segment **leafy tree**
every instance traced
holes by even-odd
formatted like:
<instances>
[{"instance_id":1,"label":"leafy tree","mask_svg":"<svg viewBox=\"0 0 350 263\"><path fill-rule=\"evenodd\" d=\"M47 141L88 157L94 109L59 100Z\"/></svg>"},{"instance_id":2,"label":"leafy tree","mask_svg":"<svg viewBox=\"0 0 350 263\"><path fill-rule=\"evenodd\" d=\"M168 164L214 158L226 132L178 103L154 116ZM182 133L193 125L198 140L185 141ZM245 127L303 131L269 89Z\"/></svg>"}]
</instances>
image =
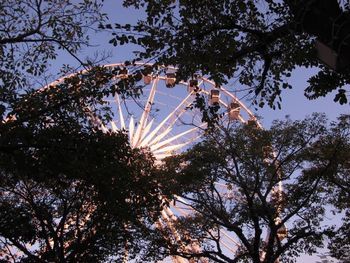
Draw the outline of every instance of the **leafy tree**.
<instances>
[{"instance_id":1,"label":"leafy tree","mask_svg":"<svg viewBox=\"0 0 350 263\"><path fill-rule=\"evenodd\" d=\"M333 123L331 127L332 131L329 136L325 137L316 153L320 162L324 162L325 159L329 158L333 158L332 172L326 175L324 189L330 202L334 207L334 213L341 212L343 213L342 223L331 237L328 247L330 250L330 255L340 260L340 262L348 262L350 259L349 248L350 240L349 241L350 233L350 188L349 157L350 143L349 139L350 131L350 120L348 115L339 117L339 123ZM337 155L335 154L334 148L336 148Z\"/></svg>"},{"instance_id":2,"label":"leafy tree","mask_svg":"<svg viewBox=\"0 0 350 263\"><path fill-rule=\"evenodd\" d=\"M276 262L279 258L284 262L294 262L297 256L302 253L313 254L317 248L324 246L324 238L332 233L332 228L324 225L326 205L329 199L325 190L329 182L327 178L337 176L334 168L344 164L343 149L350 144L328 144L330 138L337 140L336 134L328 127L324 115L314 115L302 121L275 121L270 129L262 130L253 125L232 124L229 128L222 128L208 134L202 142L196 145L185 153L174 158L166 160L163 169L164 176L170 176L173 180L170 189L176 193L175 200L180 208L193 210L189 215L180 217L176 224L177 234L182 236L182 244L174 241L172 228L164 228L165 237L164 244L170 253L190 259L206 258L213 262ZM228 252L223 243L228 241L227 235L236 240L237 250ZM328 146L328 154L320 155L326 141ZM350 126L342 124L336 127L344 132ZM280 190L281 184L284 191Z\"/></svg>"},{"instance_id":3,"label":"leafy tree","mask_svg":"<svg viewBox=\"0 0 350 263\"><path fill-rule=\"evenodd\" d=\"M343 224L339 228L336 233L332 237L330 241L330 243L328 247L330 250L331 257L332 256L336 258L341 262L342 262L346 263L350 261L350 242L349 238L350 234L350 213L348 208L345 213L345 215L343 219Z\"/></svg>"},{"instance_id":4,"label":"leafy tree","mask_svg":"<svg viewBox=\"0 0 350 263\"><path fill-rule=\"evenodd\" d=\"M1 191L0 205L1 209L0 232L1 262L93 262L120 261L128 252L128 257L132 258L145 252L147 245L148 230L152 225L161 206L158 200L158 190L157 183L152 177L153 159L141 152L130 148L125 134L74 134L58 136L56 129L46 130L48 142L40 141L41 146L13 150L15 154L2 154Z\"/></svg>"},{"instance_id":5,"label":"leafy tree","mask_svg":"<svg viewBox=\"0 0 350 263\"><path fill-rule=\"evenodd\" d=\"M120 92L122 96L135 95L126 86L126 80L117 85L112 80L120 70L101 67L89 67L76 55L80 48L89 44L87 30L93 30L94 25L105 18L98 1L85 1L27 0L23 1L4 1L0 3L0 79L0 231L0 262L93 262L118 261L128 251L128 258L139 257L146 253L147 239L152 233L153 223L162 205L159 195L159 187L153 176L153 158L146 152L130 148L126 135L122 132L116 134L101 130L101 124L111 119L111 110L103 98ZM38 88L50 65L50 60L56 59L61 49L69 53L88 69L52 85Z\"/></svg>"},{"instance_id":6,"label":"leafy tree","mask_svg":"<svg viewBox=\"0 0 350 263\"><path fill-rule=\"evenodd\" d=\"M198 72L203 75L208 75L219 85L232 78L237 79L244 89L248 89L258 106L262 106L267 102L270 107L280 106L281 98L281 93L284 89L292 88L288 79L293 69L297 67L314 67L319 69L317 73L309 78L308 85L305 89L306 98L313 99L324 96L333 91L337 91L334 100L342 104L347 103L346 85L350 83L349 72L349 67L340 72L329 69L317 60L314 45L316 37L327 43L336 43L335 52L342 52L342 59L350 62L349 43L345 40L349 33L346 28L349 22L348 9L344 5L340 6L336 0L328 1L270 1L243 0L233 1L226 0L206 1L166 1L124 0L124 6L131 6L145 10L147 16L134 24L101 25L101 28L114 28L114 36L110 42L115 45L120 45L131 43L140 45L143 49L137 53L136 60L154 60L157 65L175 65L179 68L178 73L178 80L186 80L193 77ZM332 28L337 28L341 37L332 33ZM332 23L337 20L341 25Z\"/></svg>"},{"instance_id":7,"label":"leafy tree","mask_svg":"<svg viewBox=\"0 0 350 263\"><path fill-rule=\"evenodd\" d=\"M11 105L13 110L6 115L0 124L1 137L0 142L0 207L0 244L2 262L92 262L119 261L128 250L128 258L148 256L153 257L146 248L153 231L153 223L158 216L163 201L159 199L160 192L158 183L153 176L153 157L145 151L131 148L126 133L101 132L101 124L111 119L111 112L108 104L104 101L104 97L121 91L109 81L119 71L96 67L88 71L68 78L54 86L49 86L34 92L22 95Z\"/></svg>"},{"instance_id":8,"label":"leafy tree","mask_svg":"<svg viewBox=\"0 0 350 263\"><path fill-rule=\"evenodd\" d=\"M101 11L101 5L100 1L39 0L26 0L22 1L10 0L0 2L0 115L11 110L10 104L18 99L21 94L37 89L38 85L45 84L44 76L48 75L47 71L50 67L50 61L56 59L59 54L63 54L63 51L67 52L82 64L87 65L77 56L77 52L83 47L89 45L89 33L97 22L101 22L105 19L105 15Z\"/></svg>"}]
</instances>

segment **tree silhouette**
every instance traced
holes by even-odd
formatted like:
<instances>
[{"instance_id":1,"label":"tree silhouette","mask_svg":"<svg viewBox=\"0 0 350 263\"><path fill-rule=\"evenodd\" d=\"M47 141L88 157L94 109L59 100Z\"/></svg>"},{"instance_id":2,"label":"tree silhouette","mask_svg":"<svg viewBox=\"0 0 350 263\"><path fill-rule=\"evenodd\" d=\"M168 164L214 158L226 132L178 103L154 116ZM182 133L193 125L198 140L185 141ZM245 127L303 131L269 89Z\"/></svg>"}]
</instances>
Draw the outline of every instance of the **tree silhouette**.
<instances>
[{"instance_id":1,"label":"tree silhouette","mask_svg":"<svg viewBox=\"0 0 350 263\"><path fill-rule=\"evenodd\" d=\"M337 188L329 182L329 177L339 176L339 171L333 168L348 164L343 159L343 151L349 144L348 140L337 144L330 143L329 139L337 140L338 136L327 125L324 116L315 115L302 121L276 121L269 130L258 129L254 126L233 124L230 128L221 128L210 134L201 142L183 154L168 160L164 167L164 175L174 179L170 189L176 192L175 201L182 209L193 210L186 216L180 217L176 224L178 233L183 237L183 245L176 243L171 237L171 229L164 229L165 235L164 245L170 253L190 259L208 259L214 262L275 262L280 259L284 262L294 262L297 256L303 253L311 254L324 245L324 238L332 235L332 228L324 226L326 204L329 204L328 194L324 190L333 191ZM347 132L349 125L341 122L331 127ZM228 236L236 240L235 244L227 245ZM197 245L201 249L194 249L193 243ZM327 154L320 154L326 149Z\"/></svg>"},{"instance_id":2,"label":"tree silhouette","mask_svg":"<svg viewBox=\"0 0 350 263\"><path fill-rule=\"evenodd\" d=\"M60 49L65 50L85 66L88 66L76 55L80 48L89 44L87 31L104 18L98 1L83 1L29 0L25 1L6 1L0 3L0 118L0 262L104 262L110 260L118 261L128 253L128 258L141 257L149 253L146 249L154 228L152 224L162 206L159 194L158 182L153 177L153 157L145 151L131 149L125 132L113 133L101 131L101 123L111 119L111 110L104 97L118 93L128 96L132 94L122 85L114 85L111 81L121 69L110 70L103 67L89 67L87 71L82 71L53 84L38 88L36 82L45 76L51 60L56 59Z\"/></svg>"}]
</instances>

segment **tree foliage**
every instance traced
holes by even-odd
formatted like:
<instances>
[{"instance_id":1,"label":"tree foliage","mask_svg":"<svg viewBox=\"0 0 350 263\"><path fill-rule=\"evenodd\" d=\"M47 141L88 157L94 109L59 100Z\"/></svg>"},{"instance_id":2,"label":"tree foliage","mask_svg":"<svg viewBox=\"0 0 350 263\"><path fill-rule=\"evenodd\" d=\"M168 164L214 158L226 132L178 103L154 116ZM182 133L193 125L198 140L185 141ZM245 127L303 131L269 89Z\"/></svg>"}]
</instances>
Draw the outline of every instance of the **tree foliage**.
<instances>
[{"instance_id":1,"label":"tree foliage","mask_svg":"<svg viewBox=\"0 0 350 263\"><path fill-rule=\"evenodd\" d=\"M126 134L62 134L54 129L45 130L46 136L40 135L40 146L13 148L12 153L1 154L1 190L2 194L0 199L1 213L0 227L1 255L3 262L106 262L109 258L118 261L127 253L130 259L145 251L149 232L161 206L156 181L152 178L153 158L129 147ZM45 137L49 141L42 141Z\"/></svg>"},{"instance_id":2,"label":"tree foliage","mask_svg":"<svg viewBox=\"0 0 350 263\"><path fill-rule=\"evenodd\" d=\"M313 99L326 95L334 90L338 91L334 99L341 104L347 103L346 85L350 84L349 69L339 72L335 72L320 64L316 57L314 42L319 33L327 34L322 29L322 18L317 19L321 24L318 31L306 30L308 25L315 23L309 15L302 16L306 12L315 9L315 14L333 21L337 17L332 17L331 11L335 9L341 11L336 1L316 1L318 3L330 2L332 10L314 8L315 1L309 1L305 4L300 1L273 1L269 0L261 1L244 0L232 1L226 0L206 1L167 1L125 0L124 5L128 7L132 6L144 10L146 14L145 18L140 20L134 25L126 24L102 25L101 28L114 28L113 37L110 42L115 45L134 43L143 48L136 56L136 60L154 60L156 64L175 65L179 68L178 73L178 80L186 80L193 77L195 73L207 75L220 85L230 79L238 80L244 89L248 90L257 105L262 106L267 102L270 107L280 107L281 94L284 89L292 88L289 78L296 67L316 67L318 72L311 76L305 89L306 98ZM299 7L303 12L296 13L295 6Z\"/></svg>"},{"instance_id":3,"label":"tree foliage","mask_svg":"<svg viewBox=\"0 0 350 263\"><path fill-rule=\"evenodd\" d=\"M342 262L348 262L350 259L349 249L350 239L349 241L350 233L350 201L350 190L349 156L350 144L349 140L350 136L350 120L348 115L339 117L339 122L332 125L332 133L324 139L317 153L320 161L331 157L334 161L332 167L332 172L326 175L324 189L327 195L329 203L333 205L335 210L333 213L337 213L342 212L342 222L339 227L331 237L328 246L330 250L330 255L338 259ZM337 154L334 154L334 148L337 148Z\"/></svg>"},{"instance_id":4,"label":"tree foliage","mask_svg":"<svg viewBox=\"0 0 350 263\"><path fill-rule=\"evenodd\" d=\"M101 5L100 1L74 1L65 0L61 1L55 0L27 0L23 1L9 0L0 3L0 115L7 110L8 104L18 99L18 96L26 92L32 91L38 87L38 83L45 83L45 81L38 76L45 76L49 67L51 61L57 58L58 54L63 54L67 52L76 60L81 63L86 64L77 56L77 52L83 47L89 45L89 31L93 30L95 24L104 20L105 16L101 11Z\"/></svg>"},{"instance_id":5,"label":"tree foliage","mask_svg":"<svg viewBox=\"0 0 350 263\"><path fill-rule=\"evenodd\" d=\"M120 93L124 96L137 95L138 91L130 90L127 79L117 84L113 81L121 68L88 67L77 55L81 47L89 44L87 31L105 18L98 1L73 1L29 0L25 1L6 1L0 3L0 53L0 160L0 262L95 262L120 261L127 251L129 258L147 256L148 239L152 234L154 221L162 206L158 184L153 175L154 159L147 151L132 149L124 132L113 133L101 130L101 124L111 120L112 113L106 97ZM52 60L57 58L62 48L89 70L82 71L49 85L38 88Z\"/></svg>"},{"instance_id":6,"label":"tree foliage","mask_svg":"<svg viewBox=\"0 0 350 263\"><path fill-rule=\"evenodd\" d=\"M13 104L13 111L6 115L0 125L1 136L0 145L1 196L0 201L1 218L0 223L1 259L5 262L78 262L104 262L108 259L118 260L123 257L127 247L129 259L149 253L146 249L148 237L152 234L153 224L162 206L158 184L153 175L154 161L151 155L141 150L132 149L129 144L127 135L123 133L102 132L101 123L110 119L110 110L102 98L112 92L109 83L111 76L105 68L94 68L94 70L67 79L60 83L23 96Z\"/></svg>"},{"instance_id":7,"label":"tree foliage","mask_svg":"<svg viewBox=\"0 0 350 263\"><path fill-rule=\"evenodd\" d=\"M350 128L347 122L334 123L330 128L323 115L315 115L302 121L275 121L269 130L258 129L254 126L233 124L230 128L218 129L185 153L167 161L163 168L164 174L174 179L172 186L177 196L176 203L192 211L189 215L181 217L176 224L178 232L183 238L184 245L179 245L171 238L165 238L164 242L171 253L187 258L207 258L213 262L274 262L279 258L284 262L294 262L297 256L303 253L311 254L316 252L316 249L325 245L325 236L332 236L332 227L325 222L326 204L330 204L330 198L338 195L330 192L336 188L329 178L341 178L343 169L348 163L343 154L349 143L348 138L336 144L329 139L338 140L339 131L345 132ZM228 241L227 235L236 240L237 244L234 252L226 250L224 243ZM338 245L342 244L341 232L334 238ZM171 229L165 229L166 237L170 237ZM319 154L326 149L327 154ZM347 228L347 223L342 228Z\"/></svg>"}]
</instances>

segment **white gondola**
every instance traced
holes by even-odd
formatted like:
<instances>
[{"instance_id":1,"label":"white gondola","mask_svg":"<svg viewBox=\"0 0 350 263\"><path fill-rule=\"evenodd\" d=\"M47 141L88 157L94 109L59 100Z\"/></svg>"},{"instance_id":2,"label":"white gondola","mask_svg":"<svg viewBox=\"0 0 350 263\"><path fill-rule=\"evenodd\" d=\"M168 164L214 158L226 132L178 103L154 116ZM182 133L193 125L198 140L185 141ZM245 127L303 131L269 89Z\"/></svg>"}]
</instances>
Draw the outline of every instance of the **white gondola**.
<instances>
[{"instance_id":1,"label":"white gondola","mask_svg":"<svg viewBox=\"0 0 350 263\"><path fill-rule=\"evenodd\" d=\"M166 76L166 87L169 88L173 88L175 85L176 81L176 77L175 73L167 73Z\"/></svg>"},{"instance_id":2,"label":"white gondola","mask_svg":"<svg viewBox=\"0 0 350 263\"><path fill-rule=\"evenodd\" d=\"M232 120L238 120L240 112L240 104L236 102L231 102L229 106L228 112L229 114L229 119Z\"/></svg>"},{"instance_id":3,"label":"white gondola","mask_svg":"<svg viewBox=\"0 0 350 263\"><path fill-rule=\"evenodd\" d=\"M210 104L218 104L220 99L220 94L219 90L215 89L214 89L210 91Z\"/></svg>"},{"instance_id":4,"label":"white gondola","mask_svg":"<svg viewBox=\"0 0 350 263\"><path fill-rule=\"evenodd\" d=\"M187 89L189 93L194 92L198 90L198 80L192 79L191 81L190 79Z\"/></svg>"}]
</instances>

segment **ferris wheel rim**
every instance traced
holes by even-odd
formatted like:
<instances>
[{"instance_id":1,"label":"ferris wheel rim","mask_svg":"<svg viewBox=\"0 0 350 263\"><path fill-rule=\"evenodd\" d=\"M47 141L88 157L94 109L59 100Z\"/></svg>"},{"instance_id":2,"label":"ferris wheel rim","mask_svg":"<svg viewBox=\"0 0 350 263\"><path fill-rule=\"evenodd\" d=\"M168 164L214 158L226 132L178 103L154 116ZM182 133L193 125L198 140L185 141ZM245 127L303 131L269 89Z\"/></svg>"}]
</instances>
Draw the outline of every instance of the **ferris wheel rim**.
<instances>
[{"instance_id":1,"label":"ferris wheel rim","mask_svg":"<svg viewBox=\"0 0 350 263\"><path fill-rule=\"evenodd\" d=\"M198 76L198 80L199 79L213 86L215 89L220 90L228 96L233 100L239 104L249 116L250 119L255 121L260 128L262 128L261 124L252 111L236 96L227 90L223 85L217 86L215 82L203 76ZM67 75L61 77L53 81L39 89L38 92L45 89L50 87L55 86L61 83L66 79L68 79L79 74L84 74L90 71L93 67L85 69L80 71L71 73ZM155 65L153 63L135 62L131 64L127 64L124 62L119 62L117 63L103 64L102 67L110 68L119 67L125 67L138 66L140 67L151 66ZM158 66L164 69L170 69L176 71L178 67L172 66L167 66ZM177 84L182 85L189 85L189 82L181 81ZM160 76L156 76L157 79L165 80L166 77Z\"/></svg>"}]
</instances>

